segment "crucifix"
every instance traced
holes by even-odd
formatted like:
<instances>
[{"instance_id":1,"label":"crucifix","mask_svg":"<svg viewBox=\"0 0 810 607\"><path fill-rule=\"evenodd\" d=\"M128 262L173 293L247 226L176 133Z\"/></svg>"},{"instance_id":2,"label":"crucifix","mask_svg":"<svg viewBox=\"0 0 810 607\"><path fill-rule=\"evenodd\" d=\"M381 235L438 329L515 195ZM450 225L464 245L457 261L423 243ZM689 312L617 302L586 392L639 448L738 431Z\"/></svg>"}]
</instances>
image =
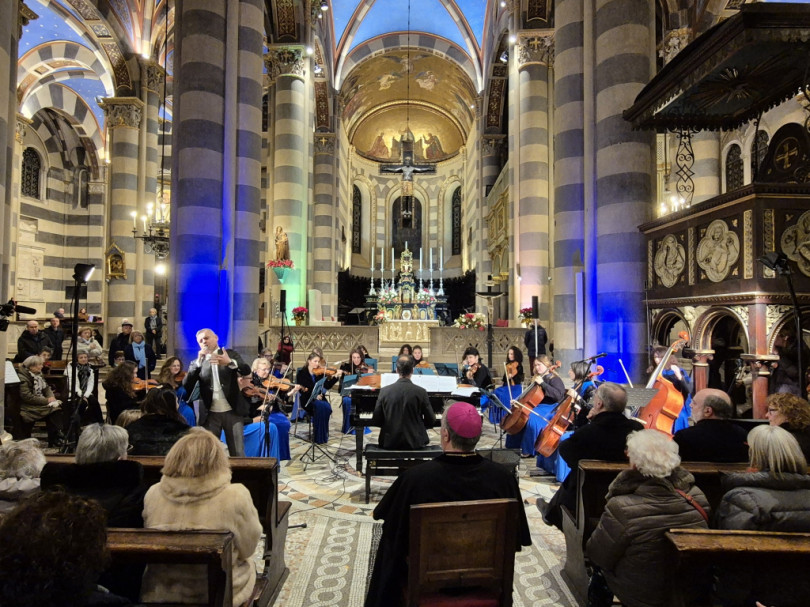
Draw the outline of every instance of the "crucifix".
<instances>
[{"instance_id":1,"label":"crucifix","mask_svg":"<svg viewBox=\"0 0 810 607\"><path fill-rule=\"evenodd\" d=\"M380 163L380 174L391 173L398 173L402 175L402 198L401 215L403 227L410 227L413 214L412 204L413 188L413 173L436 174L436 167L435 163L414 164L413 137L409 130L401 136L402 163Z\"/></svg>"}]
</instances>

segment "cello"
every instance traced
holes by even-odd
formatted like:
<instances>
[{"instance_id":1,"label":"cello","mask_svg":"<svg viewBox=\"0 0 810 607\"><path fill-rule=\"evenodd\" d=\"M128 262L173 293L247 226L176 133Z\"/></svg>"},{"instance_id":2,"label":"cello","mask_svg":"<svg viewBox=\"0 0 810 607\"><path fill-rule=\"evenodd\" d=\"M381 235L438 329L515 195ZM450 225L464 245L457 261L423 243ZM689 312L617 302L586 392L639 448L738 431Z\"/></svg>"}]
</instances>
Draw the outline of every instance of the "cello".
<instances>
[{"instance_id":1,"label":"cello","mask_svg":"<svg viewBox=\"0 0 810 607\"><path fill-rule=\"evenodd\" d=\"M647 429L655 429L671 437L673 425L684 405L684 398L680 391L675 387L673 383L662 376L663 371L673 353L679 351L688 342L688 334L685 330L679 333L679 339L672 343L654 371L645 388L658 390L657 394L644 406L638 410L635 417L644 424Z\"/></svg>"},{"instance_id":2,"label":"cello","mask_svg":"<svg viewBox=\"0 0 810 607\"><path fill-rule=\"evenodd\" d=\"M542 431L535 444L535 451L546 457L550 457L558 447L562 437L574 420L581 406L576 402L580 399L579 391L586 381L603 374L604 370L602 366L597 366L596 370L590 373L572 388L568 390L566 398L561 401L548 425Z\"/></svg>"},{"instance_id":3,"label":"cello","mask_svg":"<svg viewBox=\"0 0 810 607\"><path fill-rule=\"evenodd\" d=\"M513 435L519 434L525 427L531 414L539 415L533 411L535 407L543 401L545 394L541 386L536 381L534 377L531 383L518 398L512 401L510 413L502 419L500 425L502 430L508 434ZM547 369L547 373L551 373L555 369L561 367L561 362L556 360L556 363Z\"/></svg>"}]
</instances>

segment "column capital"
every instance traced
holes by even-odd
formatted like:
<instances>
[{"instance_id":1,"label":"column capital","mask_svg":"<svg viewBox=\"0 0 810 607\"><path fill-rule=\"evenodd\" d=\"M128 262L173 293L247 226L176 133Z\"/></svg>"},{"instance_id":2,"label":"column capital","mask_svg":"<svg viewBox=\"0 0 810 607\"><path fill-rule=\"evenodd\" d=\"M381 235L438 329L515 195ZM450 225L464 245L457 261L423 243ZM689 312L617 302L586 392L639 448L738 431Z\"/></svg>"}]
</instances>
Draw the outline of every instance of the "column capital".
<instances>
[{"instance_id":1,"label":"column capital","mask_svg":"<svg viewBox=\"0 0 810 607\"><path fill-rule=\"evenodd\" d=\"M306 73L304 59L305 46L299 45L280 45L278 46L271 46L268 51L264 56L264 60L270 82L272 82L283 76L288 76L296 78L303 79Z\"/></svg>"},{"instance_id":2,"label":"column capital","mask_svg":"<svg viewBox=\"0 0 810 607\"><path fill-rule=\"evenodd\" d=\"M753 375L758 376L766 376L770 375L772 369L778 364L779 356L775 354L742 354L741 358L751 369Z\"/></svg>"},{"instance_id":3,"label":"column capital","mask_svg":"<svg viewBox=\"0 0 810 607\"><path fill-rule=\"evenodd\" d=\"M31 20L38 19L39 15L29 8L24 1L20 1L18 15L18 38L22 38L22 28L28 25Z\"/></svg>"},{"instance_id":4,"label":"column capital","mask_svg":"<svg viewBox=\"0 0 810 607\"><path fill-rule=\"evenodd\" d=\"M685 27L675 29L665 33L664 38L658 48L658 55L663 58L664 64L668 63L682 50L686 47L692 37L692 32L691 28Z\"/></svg>"},{"instance_id":5,"label":"column capital","mask_svg":"<svg viewBox=\"0 0 810 607\"><path fill-rule=\"evenodd\" d=\"M165 77L165 71L163 67L151 59L139 58L141 69L142 80L141 85L150 91L159 94L162 90Z\"/></svg>"},{"instance_id":6,"label":"column capital","mask_svg":"<svg viewBox=\"0 0 810 607\"><path fill-rule=\"evenodd\" d=\"M715 352L713 349L708 349L704 350L696 350L693 352L692 359L693 365L698 366L708 366L709 361L713 360L713 356Z\"/></svg>"},{"instance_id":7,"label":"column capital","mask_svg":"<svg viewBox=\"0 0 810 607\"><path fill-rule=\"evenodd\" d=\"M33 121L23 115L18 113L16 117L15 128L15 139L18 144L23 144L24 139L24 135L26 126L31 125Z\"/></svg>"},{"instance_id":8,"label":"column capital","mask_svg":"<svg viewBox=\"0 0 810 607\"><path fill-rule=\"evenodd\" d=\"M100 104L106 115L107 124L110 128L121 127L139 128L142 120L144 103L139 99L135 97L119 97L115 98L104 98Z\"/></svg>"},{"instance_id":9,"label":"column capital","mask_svg":"<svg viewBox=\"0 0 810 607\"><path fill-rule=\"evenodd\" d=\"M314 135L314 154L317 155L322 154L333 155L335 150L335 134L328 132L316 132Z\"/></svg>"},{"instance_id":10,"label":"column capital","mask_svg":"<svg viewBox=\"0 0 810 607\"><path fill-rule=\"evenodd\" d=\"M517 54L518 68L519 70L533 64L538 64L549 67L553 64L554 54L554 34L553 30L547 29L542 30L537 30L520 32L515 47Z\"/></svg>"}]
</instances>

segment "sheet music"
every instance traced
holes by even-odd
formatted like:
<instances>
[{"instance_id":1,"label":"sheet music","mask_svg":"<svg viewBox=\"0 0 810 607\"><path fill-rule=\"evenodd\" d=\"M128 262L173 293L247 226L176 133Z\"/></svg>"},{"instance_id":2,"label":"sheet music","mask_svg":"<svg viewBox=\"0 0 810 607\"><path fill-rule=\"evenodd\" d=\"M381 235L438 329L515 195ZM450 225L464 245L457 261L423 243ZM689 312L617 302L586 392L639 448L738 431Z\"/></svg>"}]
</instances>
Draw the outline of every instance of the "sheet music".
<instances>
[{"instance_id":1,"label":"sheet music","mask_svg":"<svg viewBox=\"0 0 810 607\"><path fill-rule=\"evenodd\" d=\"M21 383L15 369L11 360L5 360L5 384L12 384Z\"/></svg>"},{"instance_id":2,"label":"sheet music","mask_svg":"<svg viewBox=\"0 0 810 607\"><path fill-rule=\"evenodd\" d=\"M462 385L454 389L451 395L455 396L466 397L470 397L480 391L478 387L472 386Z\"/></svg>"}]
</instances>

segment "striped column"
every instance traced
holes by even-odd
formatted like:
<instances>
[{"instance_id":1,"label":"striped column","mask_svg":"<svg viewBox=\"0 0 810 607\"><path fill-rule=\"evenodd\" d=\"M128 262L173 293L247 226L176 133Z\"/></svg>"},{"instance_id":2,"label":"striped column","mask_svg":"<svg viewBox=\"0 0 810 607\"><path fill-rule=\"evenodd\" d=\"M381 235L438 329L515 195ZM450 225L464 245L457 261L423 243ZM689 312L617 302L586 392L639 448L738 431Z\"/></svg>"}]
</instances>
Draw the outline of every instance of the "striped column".
<instances>
[{"instance_id":1,"label":"striped column","mask_svg":"<svg viewBox=\"0 0 810 607\"><path fill-rule=\"evenodd\" d=\"M694 164L692 168L695 174L693 178L694 184L694 193L692 201L693 205L720 194L721 185L720 170L720 137L718 133L707 130L692 134L691 140L694 157Z\"/></svg>"},{"instance_id":2,"label":"striped column","mask_svg":"<svg viewBox=\"0 0 810 607\"><path fill-rule=\"evenodd\" d=\"M136 97L105 98L101 105L106 115L106 124L108 132L110 203L108 219L109 223L109 245L115 245L125 253L126 278L112 280L108 286L107 321L108 327L118 327L124 317L137 324L139 314L135 306L137 277L139 262L136 244L132 231L137 221L138 231L143 229L139 201L139 159L140 131L144 110L144 103Z\"/></svg>"},{"instance_id":3,"label":"striped column","mask_svg":"<svg viewBox=\"0 0 810 607\"><path fill-rule=\"evenodd\" d=\"M553 56L553 37L547 33L521 33L517 41L518 87L517 145L519 150L517 171L515 177L519 182L517 208L514 214L517 254L516 259L520 266L520 296L516 303L518 308L531 306L532 296L539 296L541 321L546 325L550 311L550 292L548 288L549 256L549 66Z\"/></svg>"},{"instance_id":4,"label":"striped column","mask_svg":"<svg viewBox=\"0 0 810 607\"><path fill-rule=\"evenodd\" d=\"M582 341L577 334L585 328L577 322L577 276L584 271L584 227L586 219L584 201L583 68L583 25L582 2L578 0L561 0L555 4L554 113L554 149L555 219L553 287L553 314L551 333L555 340L555 355L564 360L577 360L583 357ZM580 290L579 297L584 297Z\"/></svg>"},{"instance_id":5,"label":"striped column","mask_svg":"<svg viewBox=\"0 0 810 607\"><path fill-rule=\"evenodd\" d=\"M261 0L178 0L176 7L174 116L172 147L173 189L170 280L169 324L173 326L174 351L186 361L199 350L194 336L200 328L209 327L219 335L221 344L237 349L247 360L256 352L258 307L262 62L263 7Z\"/></svg>"},{"instance_id":6,"label":"striped column","mask_svg":"<svg viewBox=\"0 0 810 607\"><path fill-rule=\"evenodd\" d=\"M594 57L596 217L596 320L597 348L610 353L604 368L612 370L605 378L611 380L623 380L617 358L621 358L634 381L641 379L646 364L646 330L643 289L646 266L645 239L637 227L648 220L653 200L654 156L654 137L652 133L632 130L631 125L622 118L622 111L631 106L637 95L653 75L654 23L654 8L651 0L596 0L594 21L595 53Z\"/></svg>"},{"instance_id":7,"label":"striped column","mask_svg":"<svg viewBox=\"0 0 810 607\"><path fill-rule=\"evenodd\" d=\"M338 265L335 260L335 252L342 247L351 247L351 233L347 234L347 242L343 246L336 232L335 220L338 215L337 195L335 197L335 155L336 139L334 133L314 133L314 199L312 223L312 233L313 239L311 244L313 265L312 287L321 292L321 310L315 313L325 319L337 318L337 279Z\"/></svg>"},{"instance_id":8,"label":"striped column","mask_svg":"<svg viewBox=\"0 0 810 607\"><path fill-rule=\"evenodd\" d=\"M271 47L265 58L268 73L275 84L273 113L275 130L270 202L272 210L273 223L268 227L270 250L274 250L274 234L279 225L288 236L290 253L295 268L286 276L283 287L286 291L286 307L288 314L296 306L306 306L308 244L307 239L308 215L308 197L307 180L309 161L309 138L306 134L307 128L307 87L304 80L304 48L300 45ZM276 281L275 276L268 272L271 281Z\"/></svg>"}]
</instances>

